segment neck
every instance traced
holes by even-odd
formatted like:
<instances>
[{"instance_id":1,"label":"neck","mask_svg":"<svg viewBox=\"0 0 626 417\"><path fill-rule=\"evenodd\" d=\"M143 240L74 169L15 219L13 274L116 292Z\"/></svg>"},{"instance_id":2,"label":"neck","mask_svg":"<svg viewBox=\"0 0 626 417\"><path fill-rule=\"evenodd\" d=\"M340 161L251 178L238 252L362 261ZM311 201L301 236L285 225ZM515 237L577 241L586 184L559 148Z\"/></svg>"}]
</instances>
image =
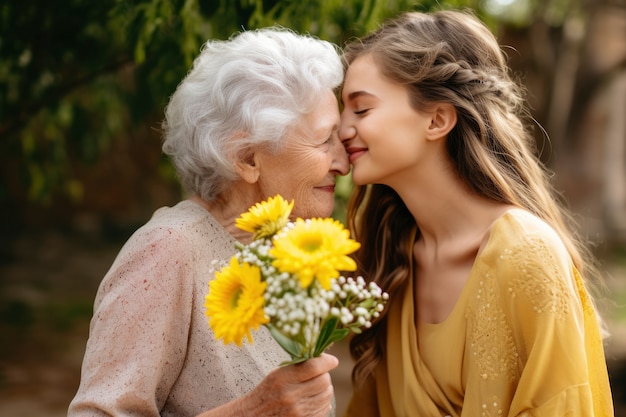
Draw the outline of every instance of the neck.
<instances>
[{"instance_id":1,"label":"neck","mask_svg":"<svg viewBox=\"0 0 626 417\"><path fill-rule=\"evenodd\" d=\"M439 253L442 247L461 247L478 249L491 225L499 216L513 206L497 202L475 193L451 171L444 171L432 177L438 180L418 182L402 187L397 187L396 190L413 216L420 231L419 245L434 256Z\"/></svg>"},{"instance_id":2,"label":"neck","mask_svg":"<svg viewBox=\"0 0 626 417\"><path fill-rule=\"evenodd\" d=\"M227 198L219 198L215 201L208 201L203 199L197 195L193 195L190 199L198 204L208 211L218 222L221 226L233 236L238 241L245 244L250 242L252 237L250 233L239 229L235 225L235 220L250 208L255 202L249 202L249 199L237 198L230 196Z\"/></svg>"}]
</instances>

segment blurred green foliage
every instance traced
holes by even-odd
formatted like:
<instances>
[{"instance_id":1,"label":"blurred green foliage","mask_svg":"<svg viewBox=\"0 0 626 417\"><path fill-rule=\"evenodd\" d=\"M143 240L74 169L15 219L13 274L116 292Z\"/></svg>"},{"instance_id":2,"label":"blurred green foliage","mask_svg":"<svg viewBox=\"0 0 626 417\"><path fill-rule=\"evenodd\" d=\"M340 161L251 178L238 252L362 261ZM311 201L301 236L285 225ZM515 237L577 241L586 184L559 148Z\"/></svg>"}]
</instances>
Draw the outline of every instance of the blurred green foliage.
<instances>
[{"instance_id":1,"label":"blurred green foliage","mask_svg":"<svg viewBox=\"0 0 626 417\"><path fill-rule=\"evenodd\" d=\"M0 5L0 159L3 177L0 187L0 200L9 197L7 175L20 185L31 203L46 203L59 196L79 202L84 192L80 177L72 168L77 162L87 166L96 162L124 132L135 126L156 123L169 96L186 73L202 44L209 38L227 38L237 31L278 24L340 44L349 37L360 35L373 28L386 17L403 10L423 10L464 6L480 10L479 1L446 0L442 1L377 0L328 0L306 1L283 0L103 0L96 2L85 0L66 0L62 5L52 2L7 1ZM170 177L173 171L165 166L159 173Z\"/></svg>"}]
</instances>

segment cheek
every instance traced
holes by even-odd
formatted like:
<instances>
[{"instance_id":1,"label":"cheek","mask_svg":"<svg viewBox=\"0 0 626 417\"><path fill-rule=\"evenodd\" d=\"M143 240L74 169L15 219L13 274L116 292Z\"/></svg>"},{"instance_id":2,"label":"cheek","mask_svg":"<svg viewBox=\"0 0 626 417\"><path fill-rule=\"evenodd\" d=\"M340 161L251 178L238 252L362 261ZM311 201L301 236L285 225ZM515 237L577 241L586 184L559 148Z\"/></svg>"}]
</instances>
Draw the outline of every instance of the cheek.
<instances>
[{"instance_id":1,"label":"cheek","mask_svg":"<svg viewBox=\"0 0 626 417\"><path fill-rule=\"evenodd\" d=\"M307 190L311 190L311 186L307 181L306 177L303 177L302 173L300 172L285 168L281 173L274 176L266 185L265 193L270 194L280 193L287 200L296 200L296 206L303 203L309 199Z\"/></svg>"},{"instance_id":2,"label":"cheek","mask_svg":"<svg viewBox=\"0 0 626 417\"><path fill-rule=\"evenodd\" d=\"M300 183L305 184L305 183L317 185L323 181L330 169L330 165L332 160L332 156L325 152L317 151L300 155L302 156L288 165L291 172L291 176Z\"/></svg>"},{"instance_id":3,"label":"cheek","mask_svg":"<svg viewBox=\"0 0 626 417\"><path fill-rule=\"evenodd\" d=\"M393 129L393 126L387 120L371 117L360 121L356 126L358 137L365 141L368 146L372 144L384 143L385 138L388 136Z\"/></svg>"},{"instance_id":4,"label":"cheek","mask_svg":"<svg viewBox=\"0 0 626 417\"><path fill-rule=\"evenodd\" d=\"M283 168L282 169L278 163L274 167L262 171L259 179L258 186L262 194L269 196L273 196L279 194L286 199L291 199L292 197L294 187L293 184L293 178L289 174L292 172Z\"/></svg>"}]
</instances>

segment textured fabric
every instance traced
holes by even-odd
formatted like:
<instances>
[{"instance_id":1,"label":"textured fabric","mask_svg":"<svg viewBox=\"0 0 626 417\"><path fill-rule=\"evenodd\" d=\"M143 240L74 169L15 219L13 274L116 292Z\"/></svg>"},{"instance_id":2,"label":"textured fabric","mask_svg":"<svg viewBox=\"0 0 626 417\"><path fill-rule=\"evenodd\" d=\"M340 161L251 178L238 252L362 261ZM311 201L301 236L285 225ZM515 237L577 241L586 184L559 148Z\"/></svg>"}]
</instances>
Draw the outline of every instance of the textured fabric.
<instances>
[{"instance_id":1,"label":"textured fabric","mask_svg":"<svg viewBox=\"0 0 626 417\"><path fill-rule=\"evenodd\" d=\"M523 210L510 210L494 223L486 246L476 259L463 291L449 317L443 323L415 325L413 287L409 284L401 303L390 304L386 357L375 371L375 375L362 388L356 387L346 415L356 417L379 416L460 417L497 416L591 416L602 417L613 416L612 401L602 343L594 310L581 279L557 234L544 222Z\"/></svg>"},{"instance_id":2,"label":"textured fabric","mask_svg":"<svg viewBox=\"0 0 626 417\"><path fill-rule=\"evenodd\" d=\"M209 280L214 277L213 260L227 261L234 252L234 239L205 209L190 201L183 201L175 206L158 209L150 221L136 232L124 246L100 285L96 298L79 389L69 408L69 416L193 416L236 398L249 391L271 370L289 358L274 341L264 327L254 334L254 344L224 346L221 340L217 342L208 325L204 305Z\"/></svg>"}]
</instances>

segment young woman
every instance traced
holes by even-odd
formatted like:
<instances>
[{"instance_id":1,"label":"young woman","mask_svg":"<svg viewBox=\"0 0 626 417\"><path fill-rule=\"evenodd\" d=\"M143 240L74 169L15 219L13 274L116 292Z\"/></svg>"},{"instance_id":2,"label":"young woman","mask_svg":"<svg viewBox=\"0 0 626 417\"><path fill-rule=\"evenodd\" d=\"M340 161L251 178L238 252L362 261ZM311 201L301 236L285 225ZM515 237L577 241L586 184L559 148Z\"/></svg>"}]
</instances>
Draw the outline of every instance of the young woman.
<instances>
[{"instance_id":1,"label":"young woman","mask_svg":"<svg viewBox=\"0 0 626 417\"><path fill-rule=\"evenodd\" d=\"M582 276L595 275L582 244L569 228L567 215L554 198L546 173L537 159L519 86L511 79L503 53L490 30L469 12L442 11L431 14L407 13L389 21L371 35L346 46L344 56L347 70L342 93L343 109L340 136L348 152L357 190L351 201L348 219L355 238L363 245L357 256L361 275L376 282L392 295L387 311L372 328L352 340L354 394L347 411L347 416L613 416L612 404L599 321Z\"/></svg>"}]
</instances>

